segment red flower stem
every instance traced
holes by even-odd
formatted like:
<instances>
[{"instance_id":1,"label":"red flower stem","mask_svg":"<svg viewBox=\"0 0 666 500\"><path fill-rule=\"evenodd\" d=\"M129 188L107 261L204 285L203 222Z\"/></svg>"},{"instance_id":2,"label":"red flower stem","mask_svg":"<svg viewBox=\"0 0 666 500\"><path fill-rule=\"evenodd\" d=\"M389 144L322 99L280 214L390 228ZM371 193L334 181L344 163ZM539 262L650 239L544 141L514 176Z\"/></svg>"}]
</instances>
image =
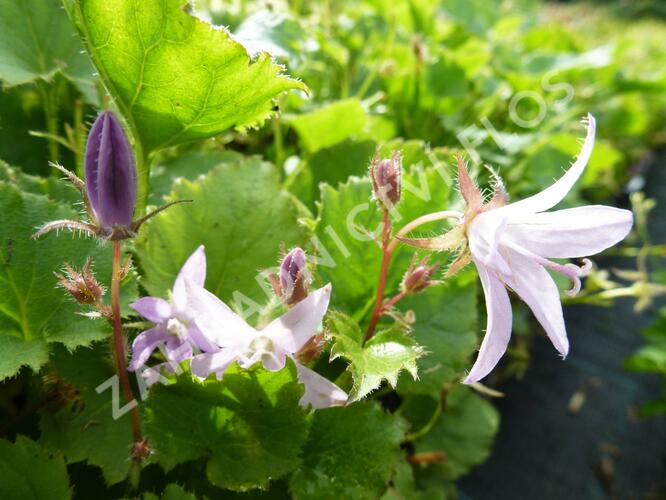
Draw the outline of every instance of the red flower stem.
<instances>
[{"instance_id":1,"label":"red flower stem","mask_svg":"<svg viewBox=\"0 0 666 500\"><path fill-rule=\"evenodd\" d=\"M401 291L393 297L385 302L382 308L382 312L387 310L394 305L408 294L402 291Z\"/></svg>"},{"instance_id":2,"label":"red flower stem","mask_svg":"<svg viewBox=\"0 0 666 500\"><path fill-rule=\"evenodd\" d=\"M383 312L384 294L388 270L392 251L389 247L391 228L389 214L388 210L384 210L383 215L382 260L377 291L377 297L368 328L363 341L364 345L374 334L379 318Z\"/></svg>"},{"instance_id":3,"label":"red flower stem","mask_svg":"<svg viewBox=\"0 0 666 500\"><path fill-rule=\"evenodd\" d=\"M120 286L121 276L120 270L121 262L120 241L113 241L112 291L112 305L114 336L114 355L116 363L116 368L125 397L129 404L134 400L126 367L126 358L120 310ZM137 405L130 410L133 434L133 438L135 445L142 441L140 426L140 419Z\"/></svg>"}]
</instances>

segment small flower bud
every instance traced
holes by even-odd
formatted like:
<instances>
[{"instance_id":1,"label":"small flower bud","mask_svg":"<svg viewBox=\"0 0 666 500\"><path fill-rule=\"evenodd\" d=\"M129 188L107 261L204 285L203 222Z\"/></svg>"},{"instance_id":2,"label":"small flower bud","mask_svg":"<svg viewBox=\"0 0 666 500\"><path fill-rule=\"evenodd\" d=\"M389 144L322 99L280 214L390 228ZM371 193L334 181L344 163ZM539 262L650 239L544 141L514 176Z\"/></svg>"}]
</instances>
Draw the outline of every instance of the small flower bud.
<instances>
[{"instance_id":1,"label":"small flower bud","mask_svg":"<svg viewBox=\"0 0 666 500\"><path fill-rule=\"evenodd\" d=\"M65 261L64 266L64 274L55 273L60 285L64 288L81 304L95 305L99 303L105 292L104 288L97 281L91 269L92 263L92 258L89 258L84 268L79 273Z\"/></svg>"},{"instance_id":2,"label":"small flower bud","mask_svg":"<svg viewBox=\"0 0 666 500\"><path fill-rule=\"evenodd\" d=\"M402 160L399 152L395 150L390 159L379 159L378 154L373 158L370 165L369 173L373 186L375 199L381 203L386 210L390 209L400 201L401 195Z\"/></svg>"},{"instance_id":3,"label":"small flower bud","mask_svg":"<svg viewBox=\"0 0 666 500\"><path fill-rule=\"evenodd\" d=\"M137 177L135 161L129 141L120 123L112 113L107 111L100 114L92 126L88 138L85 155L85 185L93 217L102 230L110 234L118 227L131 231L133 215L137 191Z\"/></svg>"},{"instance_id":4,"label":"small flower bud","mask_svg":"<svg viewBox=\"0 0 666 500\"><path fill-rule=\"evenodd\" d=\"M318 334L311 337L295 355L296 359L303 364L309 363L320 355L326 343L324 334Z\"/></svg>"},{"instance_id":5,"label":"small flower bud","mask_svg":"<svg viewBox=\"0 0 666 500\"><path fill-rule=\"evenodd\" d=\"M430 286L439 282L436 280L432 280L431 278L434 272L439 268L439 263L432 266L427 266L428 257L425 257L420 263L416 264L414 259L404 276L401 286L402 291L406 294L411 293L418 293Z\"/></svg>"},{"instance_id":6,"label":"small flower bud","mask_svg":"<svg viewBox=\"0 0 666 500\"><path fill-rule=\"evenodd\" d=\"M304 251L300 248L296 247L289 252L284 258L280 266L279 281L280 295L282 300L289 305L293 305L304 299L308 294L308 289L310 282L310 276L306 266L306 256Z\"/></svg>"}]
</instances>

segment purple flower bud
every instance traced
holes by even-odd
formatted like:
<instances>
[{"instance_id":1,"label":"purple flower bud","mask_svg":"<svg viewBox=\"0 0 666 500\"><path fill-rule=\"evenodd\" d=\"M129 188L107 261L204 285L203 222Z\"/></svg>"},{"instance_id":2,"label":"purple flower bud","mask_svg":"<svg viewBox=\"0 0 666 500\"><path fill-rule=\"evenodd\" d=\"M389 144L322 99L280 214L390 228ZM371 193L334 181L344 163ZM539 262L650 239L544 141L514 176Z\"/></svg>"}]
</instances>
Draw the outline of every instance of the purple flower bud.
<instances>
[{"instance_id":1,"label":"purple flower bud","mask_svg":"<svg viewBox=\"0 0 666 500\"><path fill-rule=\"evenodd\" d=\"M427 257L417 264L415 255L403 279L401 286L402 292L406 294L413 293L419 293L431 285L439 283L431 278L434 273L439 267L439 263L428 267L427 264L428 259Z\"/></svg>"},{"instance_id":2,"label":"purple flower bud","mask_svg":"<svg viewBox=\"0 0 666 500\"><path fill-rule=\"evenodd\" d=\"M102 229L109 232L115 227L131 228L137 190L137 176L134 158L129 141L120 123L111 112L106 111L100 114L91 128L88 138L85 155L85 184L93 217Z\"/></svg>"},{"instance_id":3,"label":"purple flower bud","mask_svg":"<svg viewBox=\"0 0 666 500\"><path fill-rule=\"evenodd\" d=\"M390 209L400 201L401 195L401 185L402 163L400 153L396 151L392 154L391 158L380 160L378 156L373 157L370 167L369 172L373 187L375 197L386 209Z\"/></svg>"},{"instance_id":4,"label":"purple flower bud","mask_svg":"<svg viewBox=\"0 0 666 500\"><path fill-rule=\"evenodd\" d=\"M279 280L282 298L285 303L292 305L304 299L307 295L307 290L309 283L309 276L306 265L306 256L304 251L300 248L296 247L289 252L284 258L280 267L280 271Z\"/></svg>"}]
</instances>

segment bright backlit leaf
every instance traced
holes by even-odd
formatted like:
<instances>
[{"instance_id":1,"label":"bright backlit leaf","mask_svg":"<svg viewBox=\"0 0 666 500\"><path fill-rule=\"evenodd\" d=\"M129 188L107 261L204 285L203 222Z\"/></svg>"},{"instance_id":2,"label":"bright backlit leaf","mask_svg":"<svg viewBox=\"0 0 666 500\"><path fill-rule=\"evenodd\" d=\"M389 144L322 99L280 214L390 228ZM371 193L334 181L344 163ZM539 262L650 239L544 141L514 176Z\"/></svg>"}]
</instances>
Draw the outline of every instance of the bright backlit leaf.
<instances>
[{"instance_id":1,"label":"bright backlit leaf","mask_svg":"<svg viewBox=\"0 0 666 500\"><path fill-rule=\"evenodd\" d=\"M273 99L288 89L305 89L305 85L282 74L282 67L273 63L268 53L261 53L252 61L243 45L232 39L224 28L214 27L190 14L181 0L166 0L162 2L138 2L134 0L65 0L102 80L136 133L145 153L166 147L214 136L230 128L244 129L260 124L274 113Z\"/></svg>"},{"instance_id":2,"label":"bright backlit leaf","mask_svg":"<svg viewBox=\"0 0 666 500\"><path fill-rule=\"evenodd\" d=\"M363 335L357 324L350 318L341 313L331 312L328 316L328 328L335 340L331 352L331 358L343 357L350 362L348 369L352 375L354 386L348 397L351 402L361 399L379 387L384 379L393 387L397 386L398 377L401 371L405 370L411 374L413 378L417 378L417 371L416 360L423 355L423 350L408 333L395 328L378 332L363 346Z\"/></svg>"}]
</instances>

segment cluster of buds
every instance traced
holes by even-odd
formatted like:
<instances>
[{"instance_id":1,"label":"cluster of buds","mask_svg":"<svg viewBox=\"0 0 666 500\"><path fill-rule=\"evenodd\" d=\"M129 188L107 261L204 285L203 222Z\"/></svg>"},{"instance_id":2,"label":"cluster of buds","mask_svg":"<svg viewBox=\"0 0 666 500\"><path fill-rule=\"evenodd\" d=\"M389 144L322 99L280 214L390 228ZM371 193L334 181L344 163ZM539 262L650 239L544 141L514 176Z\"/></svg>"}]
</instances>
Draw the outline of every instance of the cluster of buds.
<instances>
[{"instance_id":1,"label":"cluster of buds","mask_svg":"<svg viewBox=\"0 0 666 500\"><path fill-rule=\"evenodd\" d=\"M311 276L307 268L305 252L298 246L286 254L280 265L279 277L272 275L269 276L274 291L283 303L289 306L293 306L307 297L309 287L311 283Z\"/></svg>"},{"instance_id":2,"label":"cluster of buds","mask_svg":"<svg viewBox=\"0 0 666 500\"><path fill-rule=\"evenodd\" d=\"M53 230L66 229L109 240L121 240L133 237L140 226L150 218L178 201L167 204L137 220L133 220L137 191L137 174L135 161L130 144L121 124L111 112L107 111L101 113L93 124L88 137L85 154L85 182L59 164L51 164L65 175L80 193L90 221L66 220L58 220L47 223L32 236L36 238Z\"/></svg>"},{"instance_id":3,"label":"cluster of buds","mask_svg":"<svg viewBox=\"0 0 666 500\"><path fill-rule=\"evenodd\" d=\"M371 161L369 169L369 174L373 187L374 197L380 204L384 210L390 210L400 201L401 195L402 158L398 151L394 151L391 158L381 159L377 153Z\"/></svg>"},{"instance_id":4,"label":"cluster of buds","mask_svg":"<svg viewBox=\"0 0 666 500\"><path fill-rule=\"evenodd\" d=\"M404 294L415 294L421 292L431 285L435 285L440 283L440 281L432 279L433 274L439 269L440 265L436 264L428 266L428 257L424 257L420 262L416 263L416 255L414 255L411 263L403 278L401 285L401 292Z\"/></svg>"}]
</instances>

